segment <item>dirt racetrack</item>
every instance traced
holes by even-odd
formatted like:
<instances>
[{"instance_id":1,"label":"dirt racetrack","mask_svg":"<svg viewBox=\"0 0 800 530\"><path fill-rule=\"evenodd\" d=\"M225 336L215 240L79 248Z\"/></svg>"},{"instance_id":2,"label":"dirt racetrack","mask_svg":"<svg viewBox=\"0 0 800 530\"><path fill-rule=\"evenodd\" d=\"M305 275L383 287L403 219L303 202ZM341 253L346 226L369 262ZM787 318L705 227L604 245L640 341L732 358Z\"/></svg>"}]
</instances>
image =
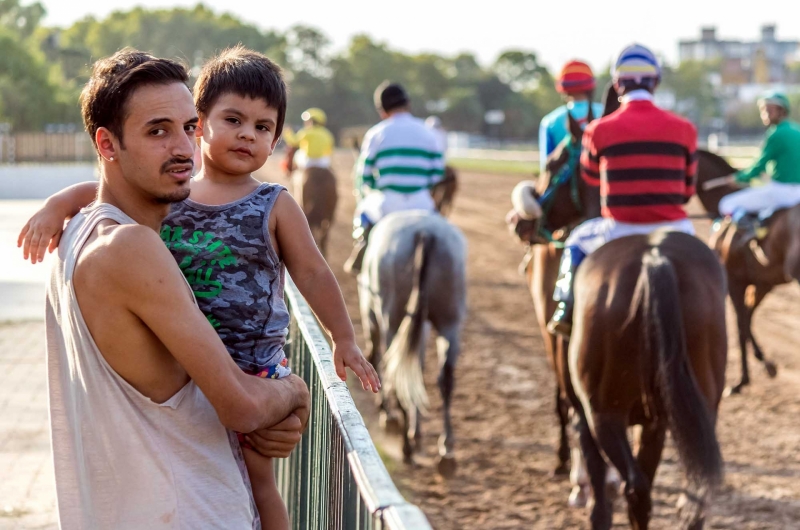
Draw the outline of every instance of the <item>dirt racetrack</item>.
<instances>
[{"instance_id":1,"label":"dirt racetrack","mask_svg":"<svg viewBox=\"0 0 800 530\"><path fill-rule=\"evenodd\" d=\"M469 244L468 285L469 314L463 334L463 354L457 366L453 413L459 469L454 479L444 480L435 472L436 440L442 429L433 348L429 348L426 378L433 409L423 424L424 448L413 468L402 464L396 439L380 434L370 398L354 389L355 396L380 448L387 454L387 465L406 499L420 506L436 530L587 528L587 512L566 507L570 487L566 478L551 479L558 423L554 411L554 383L524 280L516 271L524 250L508 233L502 219L510 206L509 193L522 177L461 173L452 221L465 233ZM769 380L762 367L751 360L751 385L743 395L724 399L719 414L718 433L726 466L725 484L712 503L707 529L800 529L800 308L800 288L793 285L781 287L769 295L756 316L754 330L768 356L779 364L777 379ZM354 157L348 152L337 153L334 168L339 179L340 200L328 258L340 282L360 338L356 282L340 269L351 248L350 227L353 208L351 168ZM668 445L655 482L653 529L674 529L682 475L673 446ZM734 382L740 373L732 310L728 310L729 344L728 382ZM628 528L623 498L616 501L615 528ZM286 183L272 160L261 175L266 180ZM698 223L698 235L704 239L708 233L708 222Z\"/></svg>"}]
</instances>

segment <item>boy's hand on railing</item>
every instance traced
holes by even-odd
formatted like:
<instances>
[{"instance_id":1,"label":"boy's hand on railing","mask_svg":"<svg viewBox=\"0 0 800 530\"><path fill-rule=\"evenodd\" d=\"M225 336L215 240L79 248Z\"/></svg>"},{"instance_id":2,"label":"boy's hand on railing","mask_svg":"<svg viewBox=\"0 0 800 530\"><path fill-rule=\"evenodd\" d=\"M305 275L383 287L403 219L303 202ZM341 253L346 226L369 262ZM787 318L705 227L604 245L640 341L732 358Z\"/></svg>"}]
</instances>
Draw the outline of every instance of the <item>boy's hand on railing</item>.
<instances>
[{"instance_id":1,"label":"boy's hand on railing","mask_svg":"<svg viewBox=\"0 0 800 530\"><path fill-rule=\"evenodd\" d=\"M293 413L283 421L267 429L258 430L246 435L246 439L256 451L266 457L275 458L287 458L301 439L305 424L297 415Z\"/></svg>"},{"instance_id":2,"label":"boy's hand on railing","mask_svg":"<svg viewBox=\"0 0 800 530\"><path fill-rule=\"evenodd\" d=\"M376 394L381 387L380 381L377 373L375 369L366 359L357 345L354 342L334 343L333 354L333 358L337 374L342 381L346 381L346 372L345 367L350 368L359 379L364 390L371 390Z\"/></svg>"},{"instance_id":3,"label":"boy's hand on railing","mask_svg":"<svg viewBox=\"0 0 800 530\"><path fill-rule=\"evenodd\" d=\"M25 260L30 259L31 263L35 264L43 261L46 251L53 252L58 246L64 227L66 216L55 208L46 204L31 217L22 229L18 237L17 246L23 248L23 256Z\"/></svg>"}]
</instances>

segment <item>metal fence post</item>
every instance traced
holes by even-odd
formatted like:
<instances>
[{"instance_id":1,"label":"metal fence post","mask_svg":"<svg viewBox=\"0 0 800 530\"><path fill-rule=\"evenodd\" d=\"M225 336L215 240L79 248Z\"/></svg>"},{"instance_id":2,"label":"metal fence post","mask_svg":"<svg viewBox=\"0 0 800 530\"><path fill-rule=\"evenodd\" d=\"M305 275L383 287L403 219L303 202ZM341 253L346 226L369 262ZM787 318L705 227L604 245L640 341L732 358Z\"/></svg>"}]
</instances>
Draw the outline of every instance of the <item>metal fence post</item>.
<instances>
[{"instance_id":1,"label":"metal fence post","mask_svg":"<svg viewBox=\"0 0 800 530\"><path fill-rule=\"evenodd\" d=\"M309 307L287 274L285 291L291 319L288 341L286 348L292 370L306 381L311 393L312 409L308 428L301 442L288 459L277 460L275 472L278 485L289 512L295 530L432 530L420 508L406 502L392 481L371 439L346 385L336 375L330 348Z\"/></svg>"}]
</instances>

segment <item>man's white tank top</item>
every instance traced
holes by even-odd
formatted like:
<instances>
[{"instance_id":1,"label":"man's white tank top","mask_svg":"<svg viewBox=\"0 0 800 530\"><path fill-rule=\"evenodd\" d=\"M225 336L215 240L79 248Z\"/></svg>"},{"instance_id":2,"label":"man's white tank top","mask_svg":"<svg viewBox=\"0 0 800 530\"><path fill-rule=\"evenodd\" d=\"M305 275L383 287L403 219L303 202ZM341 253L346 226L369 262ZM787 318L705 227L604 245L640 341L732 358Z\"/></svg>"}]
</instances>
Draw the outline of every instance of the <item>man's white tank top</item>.
<instances>
[{"instance_id":1,"label":"man's white tank top","mask_svg":"<svg viewBox=\"0 0 800 530\"><path fill-rule=\"evenodd\" d=\"M246 473L235 455L241 455L238 445L232 446L230 434L221 424L214 409L198 387L191 381L164 403L157 404L137 391L112 369L97 347L82 316L74 291L73 276L78 258L87 240L99 222L108 219L120 224L136 223L115 206L99 204L84 210L71 220L61 240L47 291L46 317L50 419L60 526L63 530L84 529L253 529L259 526L246 481Z\"/></svg>"}]
</instances>

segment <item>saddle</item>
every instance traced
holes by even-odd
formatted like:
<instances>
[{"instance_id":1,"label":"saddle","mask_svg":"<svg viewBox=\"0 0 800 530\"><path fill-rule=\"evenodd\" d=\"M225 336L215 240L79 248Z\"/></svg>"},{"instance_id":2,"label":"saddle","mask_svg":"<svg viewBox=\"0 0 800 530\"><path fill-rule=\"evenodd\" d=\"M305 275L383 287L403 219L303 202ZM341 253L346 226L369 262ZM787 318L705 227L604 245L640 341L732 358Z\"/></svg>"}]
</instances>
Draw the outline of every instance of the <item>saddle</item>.
<instances>
[{"instance_id":1,"label":"saddle","mask_svg":"<svg viewBox=\"0 0 800 530\"><path fill-rule=\"evenodd\" d=\"M768 208L755 213L745 215L740 219L736 220L735 224L738 231L748 240L762 241L766 238L775 219L782 213L786 211L786 208Z\"/></svg>"}]
</instances>

